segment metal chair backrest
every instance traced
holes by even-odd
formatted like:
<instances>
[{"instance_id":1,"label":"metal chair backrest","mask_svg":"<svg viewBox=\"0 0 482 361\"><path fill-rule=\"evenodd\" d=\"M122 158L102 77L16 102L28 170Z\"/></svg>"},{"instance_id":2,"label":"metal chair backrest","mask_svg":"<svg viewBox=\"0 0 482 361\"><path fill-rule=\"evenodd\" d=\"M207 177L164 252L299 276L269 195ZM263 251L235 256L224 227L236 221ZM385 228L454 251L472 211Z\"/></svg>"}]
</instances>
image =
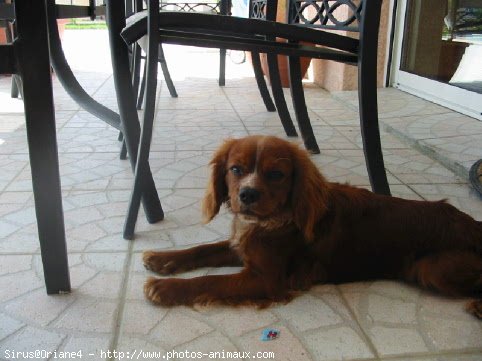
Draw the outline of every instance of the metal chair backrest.
<instances>
[{"instance_id":1,"label":"metal chair backrest","mask_svg":"<svg viewBox=\"0 0 482 361\"><path fill-rule=\"evenodd\" d=\"M364 6L367 0L279 0L286 2L286 7L287 11L286 18L286 23L291 24L296 24L300 26L330 30L338 30L355 32L359 32L362 19ZM275 21L277 9L278 0L250 0L249 15L250 18Z\"/></svg>"},{"instance_id":2,"label":"metal chair backrest","mask_svg":"<svg viewBox=\"0 0 482 361\"><path fill-rule=\"evenodd\" d=\"M256 19L274 21L276 20L277 6L278 0L251 0L249 4L249 18ZM280 0L283 1L285 0Z\"/></svg>"},{"instance_id":3,"label":"metal chair backrest","mask_svg":"<svg viewBox=\"0 0 482 361\"><path fill-rule=\"evenodd\" d=\"M195 12L214 13L212 14L230 15L231 1L229 0L203 1L178 1L169 0L165 1L160 1L160 9L170 11Z\"/></svg>"},{"instance_id":4,"label":"metal chair backrest","mask_svg":"<svg viewBox=\"0 0 482 361\"><path fill-rule=\"evenodd\" d=\"M362 20L363 10L366 0L287 0L289 4L288 11L288 16L287 23L314 28L318 28L328 30L338 30L356 32L360 32L360 24Z\"/></svg>"}]
</instances>

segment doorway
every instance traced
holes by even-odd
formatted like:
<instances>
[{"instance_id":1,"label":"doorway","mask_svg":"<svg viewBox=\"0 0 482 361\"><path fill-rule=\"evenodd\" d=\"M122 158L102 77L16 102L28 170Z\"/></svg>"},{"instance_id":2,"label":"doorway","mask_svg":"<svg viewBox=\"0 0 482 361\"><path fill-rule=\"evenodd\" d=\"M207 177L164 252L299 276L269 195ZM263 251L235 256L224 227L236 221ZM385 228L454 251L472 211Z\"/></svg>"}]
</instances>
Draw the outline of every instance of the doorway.
<instances>
[{"instance_id":1,"label":"doorway","mask_svg":"<svg viewBox=\"0 0 482 361\"><path fill-rule=\"evenodd\" d=\"M482 0L398 0L398 4L394 48L394 65L392 69L392 77L394 86L447 107L482 120Z\"/></svg>"}]
</instances>

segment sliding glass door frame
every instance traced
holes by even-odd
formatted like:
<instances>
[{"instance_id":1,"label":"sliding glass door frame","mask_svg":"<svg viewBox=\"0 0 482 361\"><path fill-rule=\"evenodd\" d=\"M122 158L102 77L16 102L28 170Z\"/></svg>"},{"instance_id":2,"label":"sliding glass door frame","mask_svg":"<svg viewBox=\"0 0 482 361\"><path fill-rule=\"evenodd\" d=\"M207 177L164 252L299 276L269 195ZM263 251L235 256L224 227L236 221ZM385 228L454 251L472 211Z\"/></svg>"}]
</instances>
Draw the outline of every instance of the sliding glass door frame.
<instances>
[{"instance_id":1,"label":"sliding glass door frame","mask_svg":"<svg viewBox=\"0 0 482 361\"><path fill-rule=\"evenodd\" d=\"M404 71L400 70L402 55L402 49L406 16L407 4L409 0L398 0L396 13L392 60L390 72L391 86L395 87L412 94L428 100L459 112L473 117L482 121L482 94L470 91L445 83L420 76Z\"/></svg>"}]
</instances>

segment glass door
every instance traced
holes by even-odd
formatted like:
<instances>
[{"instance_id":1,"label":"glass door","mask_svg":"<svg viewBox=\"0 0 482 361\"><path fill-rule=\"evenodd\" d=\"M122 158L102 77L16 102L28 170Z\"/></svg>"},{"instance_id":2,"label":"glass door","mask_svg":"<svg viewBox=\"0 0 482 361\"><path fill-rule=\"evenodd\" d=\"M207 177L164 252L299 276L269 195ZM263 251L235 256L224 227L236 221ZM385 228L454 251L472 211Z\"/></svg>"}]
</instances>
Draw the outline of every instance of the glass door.
<instances>
[{"instance_id":1,"label":"glass door","mask_svg":"<svg viewBox=\"0 0 482 361\"><path fill-rule=\"evenodd\" d=\"M392 69L393 85L401 89L458 111L482 120L482 0L398 0L397 16L393 58L395 59Z\"/></svg>"}]
</instances>

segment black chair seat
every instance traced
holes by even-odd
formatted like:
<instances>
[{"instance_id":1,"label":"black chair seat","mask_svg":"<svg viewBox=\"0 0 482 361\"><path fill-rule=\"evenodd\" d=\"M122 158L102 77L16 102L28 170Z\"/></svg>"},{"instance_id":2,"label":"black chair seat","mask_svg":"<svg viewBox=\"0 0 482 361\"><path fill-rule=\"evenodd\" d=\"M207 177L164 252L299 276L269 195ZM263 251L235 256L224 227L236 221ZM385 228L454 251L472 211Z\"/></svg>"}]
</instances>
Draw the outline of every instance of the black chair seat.
<instances>
[{"instance_id":1,"label":"black chair seat","mask_svg":"<svg viewBox=\"0 0 482 361\"><path fill-rule=\"evenodd\" d=\"M168 43L208 47L211 41L213 48L223 46L235 50L243 50L264 52L269 49L279 54L286 55L308 56L314 58L357 63L358 39L351 38L333 33L323 32L316 29L269 21L268 27L267 20L253 19L209 14L205 13L191 13L164 11L160 11L159 18L162 43ZM132 44L147 34L147 10L131 16L127 21L121 35L128 44ZM270 39L277 38L285 38L291 42L277 42ZM313 43L314 45L299 44L299 41Z\"/></svg>"}]
</instances>

